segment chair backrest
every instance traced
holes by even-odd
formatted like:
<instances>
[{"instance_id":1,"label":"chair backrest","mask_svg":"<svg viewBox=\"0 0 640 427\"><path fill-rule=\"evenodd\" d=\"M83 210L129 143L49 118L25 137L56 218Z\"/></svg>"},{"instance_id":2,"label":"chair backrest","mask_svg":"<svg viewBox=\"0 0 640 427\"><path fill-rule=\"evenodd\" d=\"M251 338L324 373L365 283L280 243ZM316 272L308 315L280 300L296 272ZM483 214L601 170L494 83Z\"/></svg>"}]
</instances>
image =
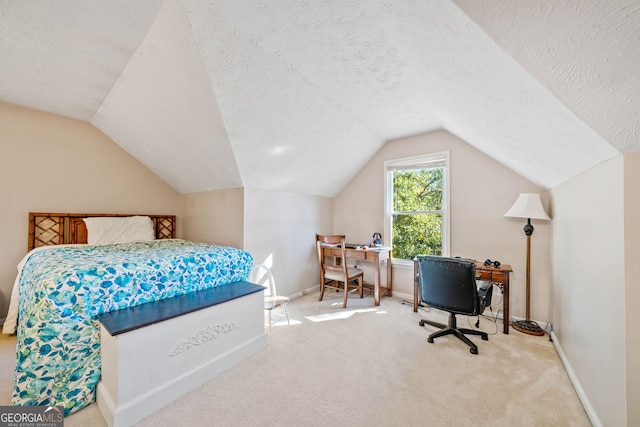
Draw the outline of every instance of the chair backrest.
<instances>
[{"instance_id":1,"label":"chair backrest","mask_svg":"<svg viewBox=\"0 0 640 427\"><path fill-rule=\"evenodd\" d=\"M418 266L420 297L423 302L430 306L453 313L474 316L480 314L479 300L477 291L475 263L473 261L437 256L418 256L416 259Z\"/></svg>"},{"instance_id":2,"label":"chair backrest","mask_svg":"<svg viewBox=\"0 0 640 427\"><path fill-rule=\"evenodd\" d=\"M270 269L266 265L262 264L258 264L253 266L250 272L249 277L249 282L260 285L265 287L264 294L266 296L273 296L277 295L276 290L276 286L274 277Z\"/></svg>"},{"instance_id":3,"label":"chair backrest","mask_svg":"<svg viewBox=\"0 0 640 427\"><path fill-rule=\"evenodd\" d=\"M321 278L324 277L326 271L330 270L333 272L339 272L341 271L345 278L348 276L346 259L345 240L345 235L324 235L316 234L316 245L320 269L320 274ZM322 245L330 245L335 246L340 249L341 259L342 261L340 266L336 266L330 265L325 262L325 258L322 253Z\"/></svg>"}]
</instances>

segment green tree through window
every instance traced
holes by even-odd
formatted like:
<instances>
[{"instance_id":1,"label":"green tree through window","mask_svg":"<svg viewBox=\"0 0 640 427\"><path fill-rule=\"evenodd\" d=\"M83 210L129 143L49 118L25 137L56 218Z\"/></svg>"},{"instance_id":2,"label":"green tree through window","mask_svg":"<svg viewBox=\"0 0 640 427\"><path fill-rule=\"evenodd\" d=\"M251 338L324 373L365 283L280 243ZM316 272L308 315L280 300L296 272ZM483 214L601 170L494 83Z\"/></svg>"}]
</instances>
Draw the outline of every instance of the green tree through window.
<instances>
[{"instance_id":1,"label":"green tree through window","mask_svg":"<svg viewBox=\"0 0 640 427\"><path fill-rule=\"evenodd\" d=\"M403 170L393 171L392 243L395 257L402 259L411 259L419 254L436 255L442 255L443 223L443 167Z\"/></svg>"},{"instance_id":2,"label":"green tree through window","mask_svg":"<svg viewBox=\"0 0 640 427\"><path fill-rule=\"evenodd\" d=\"M385 161L386 185L385 195L387 208L386 213L385 231L388 238L386 244L392 246L394 263L407 264L417 255L449 255L449 191L448 182L449 152L445 151L417 156Z\"/></svg>"}]
</instances>

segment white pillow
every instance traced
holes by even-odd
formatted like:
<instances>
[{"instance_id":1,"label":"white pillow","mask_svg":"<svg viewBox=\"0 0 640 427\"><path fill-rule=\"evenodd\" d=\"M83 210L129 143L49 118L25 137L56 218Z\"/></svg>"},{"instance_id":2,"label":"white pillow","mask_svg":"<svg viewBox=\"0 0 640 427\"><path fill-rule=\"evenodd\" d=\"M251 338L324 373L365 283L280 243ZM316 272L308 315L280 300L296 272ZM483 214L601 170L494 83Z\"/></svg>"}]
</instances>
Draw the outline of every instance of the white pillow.
<instances>
[{"instance_id":1,"label":"white pillow","mask_svg":"<svg viewBox=\"0 0 640 427\"><path fill-rule=\"evenodd\" d=\"M100 245L154 240L155 236L152 219L146 216L134 216L130 217L97 217L83 218L87 228L88 234L87 240L89 245Z\"/></svg>"}]
</instances>

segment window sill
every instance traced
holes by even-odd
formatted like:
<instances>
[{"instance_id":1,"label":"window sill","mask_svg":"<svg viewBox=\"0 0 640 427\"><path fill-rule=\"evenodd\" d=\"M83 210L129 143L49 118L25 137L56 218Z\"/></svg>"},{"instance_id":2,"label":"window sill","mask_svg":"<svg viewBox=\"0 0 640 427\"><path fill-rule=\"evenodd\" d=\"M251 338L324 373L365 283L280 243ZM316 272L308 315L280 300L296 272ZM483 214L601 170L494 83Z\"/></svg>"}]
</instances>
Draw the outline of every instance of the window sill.
<instances>
[{"instance_id":1,"label":"window sill","mask_svg":"<svg viewBox=\"0 0 640 427\"><path fill-rule=\"evenodd\" d=\"M392 265L394 268L409 269L413 269L414 265L413 261L409 260L403 260L393 259L392 261Z\"/></svg>"}]
</instances>

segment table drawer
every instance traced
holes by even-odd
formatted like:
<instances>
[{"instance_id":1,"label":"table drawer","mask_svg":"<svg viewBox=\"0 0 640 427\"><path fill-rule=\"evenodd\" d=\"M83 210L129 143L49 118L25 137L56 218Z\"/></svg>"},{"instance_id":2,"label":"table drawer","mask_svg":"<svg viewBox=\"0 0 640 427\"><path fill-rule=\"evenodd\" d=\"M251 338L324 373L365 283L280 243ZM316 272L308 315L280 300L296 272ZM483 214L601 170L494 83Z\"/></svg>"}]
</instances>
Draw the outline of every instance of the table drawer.
<instances>
[{"instance_id":1,"label":"table drawer","mask_svg":"<svg viewBox=\"0 0 640 427\"><path fill-rule=\"evenodd\" d=\"M482 280L490 280L495 282L499 282L503 283L504 281L504 272L500 271L477 270L477 274L480 278Z\"/></svg>"},{"instance_id":2,"label":"table drawer","mask_svg":"<svg viewBox=\"0 0 640 427\"><path fill-rule=\"evenodd\" d=\"M346 255L348 259L365 260L367 256L367 252L364 250L352 250L346 249ZM338 248L323 248L323 256L331 256L339 258L341 257L341 250Z\"/></svg>"},{"instance_id":3,"label":"table drawer","mask_svg":"<svg viewBox=\"0 0 640 427\"><path fill-rule=\"evenodd\" d=\"M347 250L347 258L352 259L361 260L365 260L367 255L366 251L360 250L350 250L352 251Z\"/></svg>"}]
</instances>

